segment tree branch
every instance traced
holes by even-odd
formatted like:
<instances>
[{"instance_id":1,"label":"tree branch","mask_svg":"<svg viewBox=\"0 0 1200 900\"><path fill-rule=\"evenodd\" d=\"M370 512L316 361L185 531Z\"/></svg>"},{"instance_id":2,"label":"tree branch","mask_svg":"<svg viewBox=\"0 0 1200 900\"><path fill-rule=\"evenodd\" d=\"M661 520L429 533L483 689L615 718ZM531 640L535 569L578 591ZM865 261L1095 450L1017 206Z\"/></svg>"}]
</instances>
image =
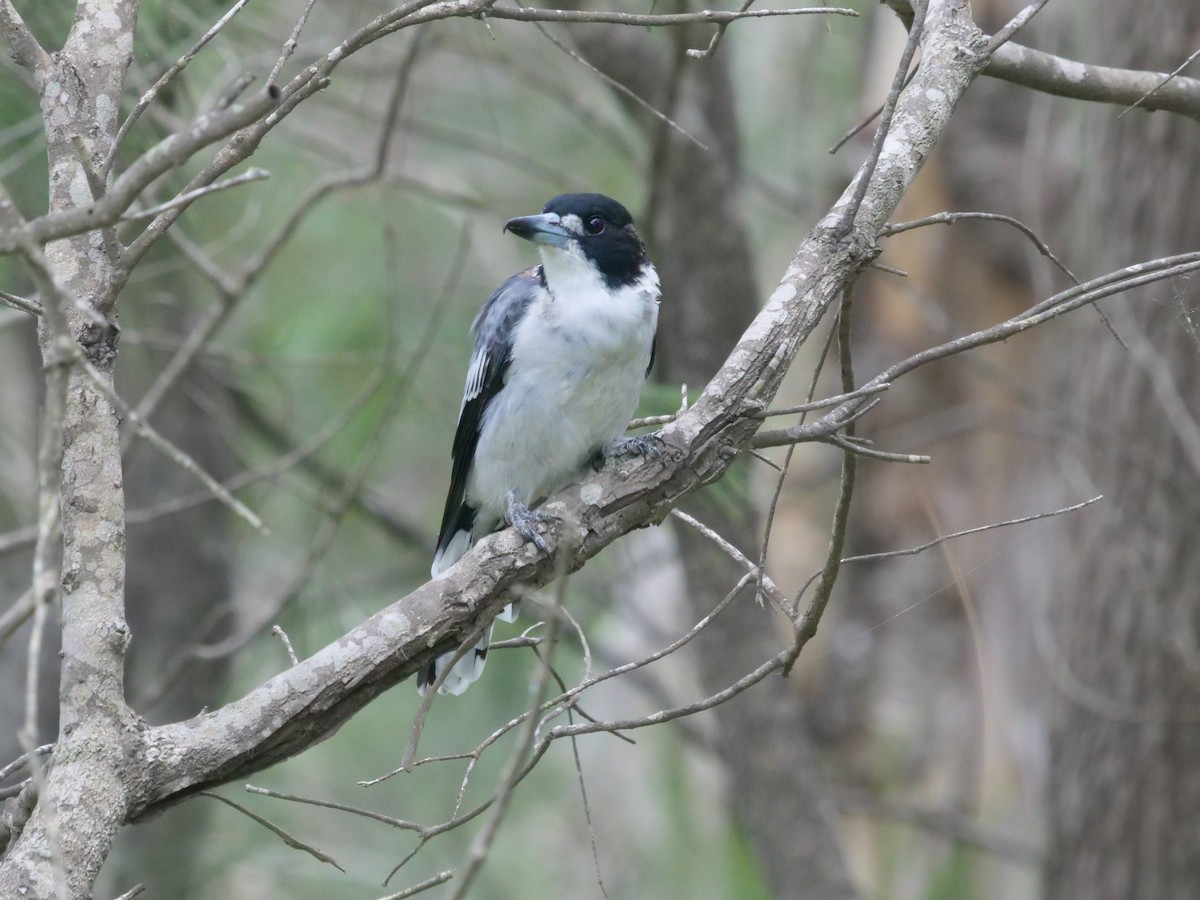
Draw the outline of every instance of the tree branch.
<instances>
[{"instance_id":1,"label":"tree branch","mask_svg":"<svg viewBox=\"0 0 1200 900\"><path fill-rule=\"evenodd\" d=\"M38 218L29 220L22 229L28 238L38 244L89 231L116 223L135 201L140 193L157 178L184 162L199 150L261 118L276 106L279 100L278 89L268 89L247 103L216 111L200 117L184 130L166 138L132 164L115 181L102 197L89 204L50 212ZM20 236L10 227L0 232L0 255L12 252L17 249Z\"/></svg>"},{"instance_id":2,"label":"tree branch","mask_svg":"<svg viewBox=\"0 0 1200 900\"><path fill-rule=\"evenodd\" d=\"M1045 93L1072 99L1167 111L1200 121L1200 79L1181 77L1167 79L1170 74L1086 64L1010 42L997 49L983 74Z\"/></svg>"},{"instance_id":3,"label":"tree branch","mask_svg":"<svg viewBox=\"0 0 1200 900\"><path fill-rule=\"evenodd\" d=\"M568 568L572 571L628 530L659 520L686 495L720 477L760 423L739 413L744 407L764 408L775 394L796 351L871 256L874 240L949 121L954 105L984 64L982 35L970 21L965 0L932 3L924 40L924 64L896 107L896 122L902 124L878 163L851 234L839 241L832 234L853 198L853 185L803 243L771 298L697 403L660 433L667 451L660 460L627 460L559 493L546 507L578 522L578 542L569 553ZM145 730L142 739L154 760L145 791L135 800L134 817L288 758L332 732L379 693L416 671L430 656L450 649L506 605L505 593L518 584L537 587L553 577L554 563L508 530L483 540L438 580L427 583L306 660L222 708L188 721ZM785 665L794 650L788 648L766 671Z\"/></svg>"},{"instance_id":4,"label":"tree branch","mask_svg":"<svg viewBox=\"0 0 1200 900\"><path fill-rule=\"evenodd\" d=\"M29 70L40 82L50 64L50 58L9 0L0 0L0 33L10 48L12 58L18 65Z\"/></svg>"}]
</instances>

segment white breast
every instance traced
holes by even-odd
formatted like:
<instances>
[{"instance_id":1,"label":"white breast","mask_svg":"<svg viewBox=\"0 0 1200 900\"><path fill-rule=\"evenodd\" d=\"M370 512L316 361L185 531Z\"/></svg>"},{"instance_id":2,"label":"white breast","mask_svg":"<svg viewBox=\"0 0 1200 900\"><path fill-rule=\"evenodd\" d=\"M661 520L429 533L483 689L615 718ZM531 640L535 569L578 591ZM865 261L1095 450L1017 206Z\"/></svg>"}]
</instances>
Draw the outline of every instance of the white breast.
<instances>
[{"instance_id":1,"label":"white breast","mask_svg":"<svg viewBox=\"0 0 1200 900\"><path fill-rule=\"evenodd\" d=\"M611 292L590 262L563 252L544 252L544 272L552 291L543 289L515 330L511 365L504 388L490 404L483 423L468 488L469 499L494 518L503 514L506 492L515 490L519 499L529 504L573 481L595 451L623 434L638 402L649 363L657 323L659 282L651 266L636 283Z\"/></svg>"}]
</instances>

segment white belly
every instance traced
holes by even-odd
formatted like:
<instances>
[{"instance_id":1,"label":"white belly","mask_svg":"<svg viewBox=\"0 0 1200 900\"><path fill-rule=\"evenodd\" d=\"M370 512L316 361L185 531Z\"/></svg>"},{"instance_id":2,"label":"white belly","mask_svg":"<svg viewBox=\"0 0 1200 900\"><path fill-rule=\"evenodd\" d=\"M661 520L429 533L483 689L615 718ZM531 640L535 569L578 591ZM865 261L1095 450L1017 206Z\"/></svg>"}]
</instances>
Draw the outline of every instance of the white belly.
<instances>
[{"instance_id":1,"label":"white belly","mask_svg":"<svg viewBox=\"0 0 1200 900\"><path fill-rule=\"evenodd\" d=\"M507 493L514 490L519 500L529 505L577 479L594 453L623 434L637 406L649 364L657 317L656 296L633 293L603 310L574 308L567 312L550 301L535 304L515 334L512 366L505 386L493 400L485 415L467 488L468 500L492 517L499 518L505 510Z\"/></svg>"}]
</instances>

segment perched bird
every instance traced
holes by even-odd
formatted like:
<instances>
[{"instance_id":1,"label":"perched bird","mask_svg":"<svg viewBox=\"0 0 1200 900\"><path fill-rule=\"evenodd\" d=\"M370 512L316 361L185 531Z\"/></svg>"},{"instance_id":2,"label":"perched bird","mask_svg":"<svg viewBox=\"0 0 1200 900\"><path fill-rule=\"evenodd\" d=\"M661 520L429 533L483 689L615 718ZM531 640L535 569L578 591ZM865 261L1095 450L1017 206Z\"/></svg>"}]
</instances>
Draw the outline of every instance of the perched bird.
<instances>
[{"instance_id":1,"label":"perched bird","mask_svg":"<svg viewBox=\"0 0 1200 900\"><path fill-rule=\"evenodd\" d=\"M658 453L650 438L623 438L653 360L660 291L659 279L626 208L608 197L592 193L565 194L548 201L541 214L510 219L503 229L538 245L542 264L509 277L485 302L471 326L475 338L452 454L452 476L431 575L437 577L485 536L506 522L545 552L549 547L536 530L537 523L556 518L529 508L579 477L589 462L598 465L609 455ZM482 673L488 642L486 637L453 666L439 690L459 695ZM422 694L448 664L452 654L446 654L421 671L417 684Z\"/></svg>"}]
</instances>

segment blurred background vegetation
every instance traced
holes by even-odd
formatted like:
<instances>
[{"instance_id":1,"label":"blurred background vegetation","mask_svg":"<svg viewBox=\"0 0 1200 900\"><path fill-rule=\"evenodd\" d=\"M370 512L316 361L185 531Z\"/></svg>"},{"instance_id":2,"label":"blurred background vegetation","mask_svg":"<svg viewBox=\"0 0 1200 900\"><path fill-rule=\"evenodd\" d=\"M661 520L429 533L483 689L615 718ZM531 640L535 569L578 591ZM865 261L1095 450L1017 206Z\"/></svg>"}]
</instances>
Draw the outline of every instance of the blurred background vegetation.
<instances>
[{"instance_id":1,"label":"blurred background vegetation","mask_svg":"<svg viewBox=\"0 0 1200 900\"><path fill-rule=\"evenodd\" d=\"M277 623L303 658L425 579L448 476L450 447L477 307L503 277L533 262L530 246L500 234L501 223L569 190L601 190L633 209L665 280L659 365L641 413L673 411L684 381L694 399L865 152L870 130L832 156L826 150L885 95L905 32L889 9L859 0L860 19L817 17L738 22L709 61L686 60L684 50L707 45L710 29L546 28L690 132L684 138L527 24L456 19L380 41L340 67L331 85L269 136L251 162L271 178L197 203L142 265L120 299L120 391L139 399L199 324L216 322L215 337L153 415L156 425L222 478L259 471L238 494L270 524L262 540L213 503L193 501L195 484L136 441L127 454L131 705L153 722L175 720L234 697L289 665ZM1136 648L1196 619L1195 563L1169 551L1196 524L1195 479L1155 434L1161 415L1133 430L1104 397L1141 395L1120 347L1087 311L1076 320L933 368L892 389L862 431L887 449L934 454L927 469L864 462L849 551L901 549L946 533L1118 491L1093 531L1058 519L959 541L928 553L846 571L821 634L789 679L773 679L711 714L636 733L636 746L599 734L577 746L592 819L586 819L571 747L559 743L520 789L473 897L601 897L597 868L610 898L888 897L925 899L1035 897L1084 828L1066 793L1091 763L1071 737L1140 724L1074 698L1076 681L1106 702L1136 709L1195 657L1186 647L1148 670ZM1026 220L1084 277L1195 244L1194 133L1169 122L978 83L897 218L981 208ZM96 896L114 896L140 881L161 898L369 897L415 843L413 835L339 812L248 795L232 784L222 792L337 859L345 874L293 850L237 811L200 797L123 833ZM909 275L865 274L856 305L856 364L867 375L921 348L999 320L1067 284L1033 247L999 225L957 225L890 240L881 260ZM623 662L673 640L734 583L733 568L703 540L672 525L631 535L570 581L568 603L587 631L598 666ZM402 684L307 754L254 778L256 785L432 824L452 814L465 762L432 763L367 789L356 784L397 767L418 697ZM34 326L24 314L0 308L0 591L5 607L28 586L39 386ZM784 628L746 595L705 643L588 693L583 704L595 716L642 714L719 690L787 640ZM304 3L250 4L188 67L126 140L125 160L211 106L247 72L264 79ZM1171 70L1200 40L1200 21L1182 0L1146 3L1137 22L1098 23L1089 3L1065 0L1042 13L1021 41L1092 62ZM823 560L840 456L834 449L807 444L795 454L774 516L769 561L774 580L793 592ZM486 676L463 697L438 700L423 734L423 754L466 752L526 706L534 655L512 649L492 655ZM44 212L46 168L34 91L10 60L0 60L0 176L26 216ZM750 459L687 508L756 557L778 474ZM227 8L220 3L144 0L130 92L138 95ZM238 274L318 183L371 168L404 61L412 63L380 177L326 194L247 289L227 297L195 260ZM1167 286L1116 326L1145 334L1195 382L1194 293ZM385 8L378 0L316 5L288 73ZM472 837L471 825L431 841L391 882L395 891L458 863ZM1124 570L1089 584L1115 546L1160 574L1136 591L1160 616L1141 629ZM1190 791L1196 775L1131 800L1133 827L1180 815L1163 797ZM69 3L22 9L44 44L57 47L70 24ZM476 771L466 802L485 798L510 745L502 740ZM0 698L0 752L14 757L19 691ZM803 400L820 351L806 347L781 400ZM22 632L0 654L3 684L22 684ZM1131 468L1146 474L1134 494L1162 499L1160 516L1119 495ZM993 30L1023 4L976 2L976 21ZM1170 763L1187 760L1196 725L1157 744ZM567 680L583 671L578 642L568 641L558 659ZM0 258L0 287L28 293L20 267ZM1135 620L1076 644L1082 622L1118 622ZM1094 656L1128 637L1110 672ZM168 199L204 159L157 190ZM833 370L820 375L818 396L838 392Z\"/></svg>"}]
</instances>

